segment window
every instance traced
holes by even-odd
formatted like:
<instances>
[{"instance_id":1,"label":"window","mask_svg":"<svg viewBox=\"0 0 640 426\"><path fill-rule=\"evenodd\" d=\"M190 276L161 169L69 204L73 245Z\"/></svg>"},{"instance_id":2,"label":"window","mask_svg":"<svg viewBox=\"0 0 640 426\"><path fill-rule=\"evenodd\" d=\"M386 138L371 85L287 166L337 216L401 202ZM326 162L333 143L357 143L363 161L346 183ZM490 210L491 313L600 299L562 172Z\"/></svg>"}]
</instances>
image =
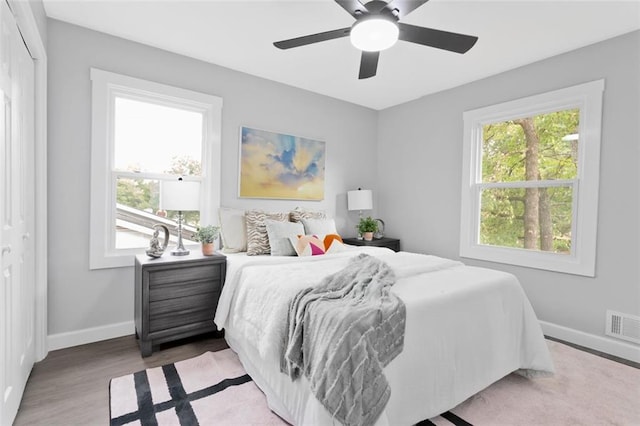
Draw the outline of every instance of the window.
<instances>
[{"instance_id":1,"label":"window","mask_svg":"<svg viewBox=\"0 0 640 426\"><path fill-rule=\"evenodd\" d=\"M183 232L186 244L190 242L189 237L198 225L214 223L220 195L220 139L222 99L216 97L95 69L91 69L92 103L91 223L90 264L91 269L133 265L133 255L144 251L153 232L153 225L160 223L167 225L175 233L177 212L161 210L159 201L160 185L181 175L185 181L196 181L201 183L200 211L185 212L185 226Z\"/></svg>"},{"instance_id":2,"label":"window","mask_svg":"<svg viewBox=\"0 0 640 426\"><path fill-rule=\"evenodd\" d=\"M548 93L465 112L460 253L462 257L466 257L588 276L595 276L595 263L602 97L604 81L600 80Z\"/></svg>"}]
</instances>

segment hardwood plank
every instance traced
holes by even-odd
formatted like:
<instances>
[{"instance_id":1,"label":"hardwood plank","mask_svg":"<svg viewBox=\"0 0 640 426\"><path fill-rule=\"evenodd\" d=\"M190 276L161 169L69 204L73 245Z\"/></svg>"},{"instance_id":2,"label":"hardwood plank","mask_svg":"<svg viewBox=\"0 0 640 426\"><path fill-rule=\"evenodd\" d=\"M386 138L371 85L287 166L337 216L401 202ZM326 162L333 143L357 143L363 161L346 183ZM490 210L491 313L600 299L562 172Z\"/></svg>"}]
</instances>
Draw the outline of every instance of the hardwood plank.
<instances>
[{"instance_id":1,"label":"hardwood plank","mask_svg":"<svg viewBox=\"0 0 640 426\"><path fill-rule=\"evenodd\" d=\"M219 332L159 345L161 350L146 358L141 357L136 340L133 335L50 352L46 358L35 365L29 378L14 426L30 425L104 425L109 423L109 380L115 377L197 356L206 351L218 351L228 347L223 338L218 337Z\"/></svg>"}]
</instances>

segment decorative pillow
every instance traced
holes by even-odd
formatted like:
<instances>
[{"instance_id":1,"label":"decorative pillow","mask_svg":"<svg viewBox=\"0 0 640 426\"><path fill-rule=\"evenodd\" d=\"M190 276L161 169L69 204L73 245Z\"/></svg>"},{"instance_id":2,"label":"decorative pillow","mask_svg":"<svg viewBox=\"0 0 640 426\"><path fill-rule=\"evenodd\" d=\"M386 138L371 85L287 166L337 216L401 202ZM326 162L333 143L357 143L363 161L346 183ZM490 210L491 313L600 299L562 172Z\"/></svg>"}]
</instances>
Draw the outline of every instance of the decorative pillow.
<instances>
[{"instance_id":1,"label":"decorative pillow","mask_svg":"<svg viewBox=\"0 0 640 426\"><path fill-rule=\"evenodd\" d=\"M308 235L299 235L296 237L290 237L290 241L298 256L311 256L327 254L338 252L346 249L342 241L342 238L337 234L329 234L324 236Z\"/></svg>"},{"instance_id":2,"label":"decorative pillow","mask_svg":"<svg viewBox=\"0 0 640 426\"><path fill-rule=\"evenodd\" d=\"M311 211L305 210L299 207L297 207L290 212L290 221L295 222L300 222L304 219L322 219L326 218L326 214L321 211Z\"/></svg>"},{"instance_id":3,"label":"decorative pillow","mask_svg":"<svg viewBox=\"0 0 640 426\"><path fill-rule=\"evenodd\" d=\"M273 256L295 256L296 252L290 241L290 237L296 237L296 236L304 233L304 228L302 224L290 222L281 222L268 219L265 222L271 254Z\"/></svg>"},{"instance_id":4,"label":"decorative pillow","mask_svg":"<svg viewBox=\"0 0 640 426\"><path fill-rule=\"evenodd\" d=\"M270 249L267 231L266 229L265 220L269 219L280 222L287 222L289 218L289 214L287 212L281 213L268 213L258 210L250 210L245 212L247 236L247 255L253 255L270 254Z\"/></svg>"},{"instance_id":5,"label":"decorative pillow","mask_svg":"<svg viewBox=\"0 0 640 426\"><path fill-rule=\"evenodd\" d=\"M221 228L221 238L223 246L222 251L228 253L243 252L247 250L247 236L244 210L221 207L219 210L219 221Z\"/></svg>"},{"instance_id":6,"label":"decorative pillow","mask_svg":"<svg viewBox=\"0 0 640 426\"><path fill-rule=\"evenodd\" d=\"M328 234L323 237L323 241L325 249L325 254L335 253L347 250L340 235L335 233L333 234Z\"/></svg>"},{"instance_id":7,"label":"decorative pillow","mask_svg":"<svg viewBox=\"0 0 640 426\"><path fill-rule=\"evenodd\" d=\"M314 235L298 235L300 236L290 238L291 243L295 250L298 256L310 256L321 255L325 254L324 244L323 241Z\"/></svg>"},{"instance_id":8,"label":"decorative pillow","mask_svg":"<svg viewBox=\"0 0 640 426\"><path fill-rule=\"evenodd\" d=\"M310 235L314 234L316 235L337 234L337 231L334 219L313 219L303 218L302 223L304 224L305 234Z\"/></svg>"}]
</instances>

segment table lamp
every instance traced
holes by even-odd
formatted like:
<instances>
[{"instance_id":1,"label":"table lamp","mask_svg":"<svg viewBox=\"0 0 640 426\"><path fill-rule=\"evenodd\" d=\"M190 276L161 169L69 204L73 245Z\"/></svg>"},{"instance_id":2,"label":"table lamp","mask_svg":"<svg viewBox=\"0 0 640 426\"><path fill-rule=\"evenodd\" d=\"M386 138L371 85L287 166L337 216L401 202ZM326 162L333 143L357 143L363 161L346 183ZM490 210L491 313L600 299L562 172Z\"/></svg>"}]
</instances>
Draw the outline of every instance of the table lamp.
<instances>
[{"instance_id":1,"label":"table lamp","mask_svg":"<svg viewBox=\"0 0 640 426\"><path fill-rule=\"evenodd\" d=\"M167 210L178 211L178 239L176 248L170 252L173 255L188 255L190 251L184 248L182 236L183 216L184 211L200 211L200 182L185 181L181 177L175 181L167 181L161 182L160 205L160 209Z\"/></svg>"},{"instance_id":2,"label":"table lamp","mask_svg":"<svg viewBox=\"0 0 640 426\"><path fill-rule=\"evenodd\" d=\"M358 187L358 190L347 191L347 197L348 210L352 211L354 210L358 210L360 219L362 218L362 210L371 210L373 207L372 194L372 190L364 190Z\"/></svg>"}]
</instances>

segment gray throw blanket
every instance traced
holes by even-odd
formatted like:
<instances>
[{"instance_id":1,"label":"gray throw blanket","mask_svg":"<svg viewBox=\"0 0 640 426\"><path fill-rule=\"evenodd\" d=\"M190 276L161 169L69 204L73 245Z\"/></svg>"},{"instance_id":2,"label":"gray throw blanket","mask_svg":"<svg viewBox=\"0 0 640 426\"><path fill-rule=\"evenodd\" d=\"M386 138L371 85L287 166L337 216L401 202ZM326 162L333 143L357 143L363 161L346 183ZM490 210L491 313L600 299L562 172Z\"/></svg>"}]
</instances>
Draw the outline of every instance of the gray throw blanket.
<instances>
[{"instance_id":1,"label":"gray throw blanket","mask_svg":"<svg viewBox=\"0 0 640 426\"><path fill-rule=\"evenodd\" d=\"M382 369L403 350L406 315L404 303L390 291L395 281L395 276L389 265L376 258L363 253L351 260L346 268L325 278L317 287L310 288L300 291L290 303L287 326L288 334L285 338L281 370L294 380L304 373L310 383L311 390L332 416L345 425L369 425L374 423L384 409L390 396L390 388Z\"/></svg>"}]
</instances>

